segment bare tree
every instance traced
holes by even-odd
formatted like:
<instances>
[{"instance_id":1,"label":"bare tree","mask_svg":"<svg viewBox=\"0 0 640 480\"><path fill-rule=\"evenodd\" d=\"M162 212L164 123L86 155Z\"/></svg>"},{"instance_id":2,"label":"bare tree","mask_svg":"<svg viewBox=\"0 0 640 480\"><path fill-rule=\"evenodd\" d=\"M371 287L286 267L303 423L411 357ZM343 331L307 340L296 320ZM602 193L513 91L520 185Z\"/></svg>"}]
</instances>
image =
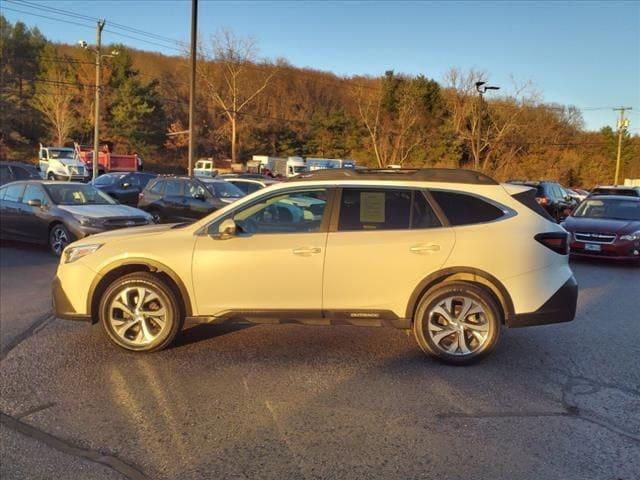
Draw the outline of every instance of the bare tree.
<instances>
[{"instance_id":1,"label":"bare tree","mask_svg":"<svg viewBox=\"0 0 640 480\"><path fill-rule=\"evenodd\" d=\"M76 115L73 109L73 104L78 92L72 82L73 78L70 74L70 64L60 61L53 62L45 60L43 67L46 78L37 83L37 87L32 100L33 106L43 114L49 126L51 139L58 145L63 145L67 140L75 124Z\"/></svg>"},{"instance_id":2,"label":"bare tree","mask_svg":"<svg viewBox=\"0 0 640 480\"><path fill-rule=\"evenodd\" d=\"M212 39L211 52L204 54L205 61L200 63L199 72L207 87L208 94L214 102L224 113L230 125L231 156L233 164L237 162L238 117L243 115L243 111L266 89L277 70L271 65L258 65L257 48L255 41L251 38L242 38L235 35L231 30L223 29ZM216 68L220 68L222 72L215 72Z\"/></svg>"},{"instance_id":3,"label":"bare tree","mask_svg":"<svg viewBox=\"0 0 640 480\"><path fill-rule=\"evenodd\" d=\"M388 105L383 105L385 94L385 86L380 82L375 88L363 85L356 86L354 97L355 97L359 116L367 131L373 152L379 169L393 164L402 166L409 158L411 154L423 141L423 131L418 123L421 117L418 102L418 96L412 81L400 77L399 87L394 92L391 101L393 105L390 112Z\"/></svg>"},{"instance_id":4,"label":"bare tree","mask_svg":"<svg viewBox=\"0 0 640 480\"><path fill-rule=\"evenodd\" d=\"M452 68L447 74L445 79L449 90L449 107L455 132L467 146L473 161L473 168L485 172L494 172L504 168L522 149L522 146L507 145L508 137L519 128L518 120L526 105L534 103L536 95L530 82L518 85L512 78L512 95L487 102L476 92L475 83L481 81L486 81L486 74L472 69L464 73Z\"/></svg>"}]
</instances>

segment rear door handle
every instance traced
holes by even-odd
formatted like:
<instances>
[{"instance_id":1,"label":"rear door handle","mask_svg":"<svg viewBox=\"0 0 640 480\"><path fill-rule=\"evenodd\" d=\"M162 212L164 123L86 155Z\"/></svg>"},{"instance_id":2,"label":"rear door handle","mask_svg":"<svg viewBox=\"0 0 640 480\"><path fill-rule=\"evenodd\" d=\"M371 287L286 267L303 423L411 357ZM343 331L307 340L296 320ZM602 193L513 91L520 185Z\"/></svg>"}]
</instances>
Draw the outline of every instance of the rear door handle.
<instances>
[{"instance_id":1,"label":"rear door handle","mask_svg":"<svg viewBox=\"0 0 640 480\"><path fill-rule=\"evenodd\" d=\"M294 249L293 248L293 253L297 255L306 256L313 254L317 254L321 252L321 248L319 247L302 247Z\"/></svg>"},{"instance_id":2,"label":"rear door handle","mask_svg":"<svg viewBox=\"0 0 640 480\"><path fill-rule=\"evenodd\" d=\"M432 253L437 252L440 250L440 246L436 244L417 244L412 246L411 246L409 250L413 253Z\"/></svg>"}]
</instances>

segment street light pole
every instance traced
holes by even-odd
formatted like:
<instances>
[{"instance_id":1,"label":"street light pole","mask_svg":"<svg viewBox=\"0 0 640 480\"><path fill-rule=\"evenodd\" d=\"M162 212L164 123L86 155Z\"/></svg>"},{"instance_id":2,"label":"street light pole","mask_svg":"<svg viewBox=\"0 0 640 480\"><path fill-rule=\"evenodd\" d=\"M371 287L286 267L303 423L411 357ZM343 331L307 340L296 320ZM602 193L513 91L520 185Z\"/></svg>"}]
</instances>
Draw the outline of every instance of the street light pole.
<instances>
[{"instance_id":1,"label":"street light pole","mask_svg":"<svg viewBox=\"0 0 640 480\"><path fill-rule=\"evenodd\" d=\"M618 185L620 167L621 157L621 151L623 134L629 124L628 118L626 120L623 113L627 110L632 110L632 107L620 107L612 110L616 111L620 111L620 117L618 121L618 136L617 155L615 172L614 185Z\"/></svg>"},{"instance_id":2,"label":"street light pole","mask_svg":"<svg viewBox=\"0 0 640 480\"><path fill-rule=\"evenodd\" d=\"M475 159L476 165L473 166L478 169L480 162L480 145L481 141L482 121L482 117L481 108L483 104L483 94L488 90L499 90L501 87L486 85L486 81L478 81L474 83L479 96L479 105L477 123L476 130L477 128L476 143L476 154Z\"/></svg>"},{"instance_id":3,"label":"street light pole","mask_svg":"<svg viewBox=\"0 0 640 480\"><path fill-rule=\"evenodd\" d=\"M196 61L197 29L197 14L198 0L192 0L191 33L190 58L190 65L191 69L190 76L189 116L189 135L188 158L188 175L191 176L193 172L194 157L195 151L195 137L194 133L195 111L196 83Z\"/></svg>"},{"instance_id":4,"label":"street light pole","mask_svg":"<svg viewBox=\"0 0 640 480\"><path fill-rule=\"evenodd\" d=\"M95 93L95 108L94 131L93 166L92 179L94 180L98 177L99 163L99 134L100 112L100 99L101 77L101 34L105 24L105 20L102 19L97 22L96 41L96 70Z\"/></svg>"}]
</instances>

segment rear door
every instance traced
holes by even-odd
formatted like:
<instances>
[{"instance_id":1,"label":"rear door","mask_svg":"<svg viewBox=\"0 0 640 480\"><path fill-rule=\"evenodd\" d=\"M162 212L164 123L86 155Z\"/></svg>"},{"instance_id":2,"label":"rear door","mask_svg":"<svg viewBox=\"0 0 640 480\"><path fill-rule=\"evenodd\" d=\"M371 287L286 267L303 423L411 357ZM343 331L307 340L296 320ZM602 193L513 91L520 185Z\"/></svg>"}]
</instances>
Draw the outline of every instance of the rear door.
<instances>
[{"instance_id":1,"label":"rear door","mask_svg":"<svg viewBox=\"0 0 640 480\"><path fill-rule=\"evenodd\" d=\"M6 186L6 188L2 202L1 212L2 220L0 223L2 228L3 236L8 236L16 238L23 238L24 235L20 228L20 202L25 187L25 183L14 183Z\"/></svg>"},{"instance_id":2,"label":"rear door","mask_svg":"<svg viewBox=\"0 0 640 480\"><path fill-rule=\"evenodd\" d=\"M165 182L163 196L163 218L169 221L184 221L186 217L184 212L185 208L184 189L184 182L177 179L167 180Z\"/></svg>"},{"instance_id":3,"label":"rear door","mask_svg":"<svg viewBox=\"0 0 640 480\"><path fill-rule=\"evenodd\" d=\"M323 280L323 309L330 315L347 319L383 319L404 318L407 305L412 292L421 281L444 264L454 244L455 233L439 219L424 192L420 189L375 187L376 188L345 187L340 194L338 218L332 222L328 237Z\"/></svg>"}]
</instances>

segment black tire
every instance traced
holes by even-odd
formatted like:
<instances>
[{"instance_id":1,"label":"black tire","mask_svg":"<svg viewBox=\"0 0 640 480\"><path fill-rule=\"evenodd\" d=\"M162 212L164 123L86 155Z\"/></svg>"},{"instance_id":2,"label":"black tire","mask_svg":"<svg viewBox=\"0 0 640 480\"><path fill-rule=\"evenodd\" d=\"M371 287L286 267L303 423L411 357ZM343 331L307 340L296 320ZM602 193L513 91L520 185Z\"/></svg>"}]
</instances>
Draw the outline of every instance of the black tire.
<instances>
[{"instance_id":1,"label":"black tire","mask_svg":"<svg viewBox=\"0 0 640 480\"><path fill-rule=\"evenodd\" d=\"M159 210L154 208L154 209L147 210L149 214L152 215L154 223L159 224L163 222L163 218Z\"/></svg>"},{"instance_id":2,"label":"black tire","mask_svg":"<svg viewBox=\"0 0 640 480\"><path fill-rule=\"evenodd\" d=\"M471 283L459 281L439 285L431 289L422 297L415 311L413 322L413 332L419 346L427 354L445 363L456 365L467 365L478 361L490 353L496 346L500 337L501 323L500 309L491 294L481 287ZM465 299L469 300L469 305L476 305L466 311L477 313L467 314L460 320ZM448 321L441 312L449 313L453 321ZM450 308L447 312L446 304L451 298ZM448 348L452 349L451 354Z\"/></svg>"},{"instance_id":3,"label":"black tire","mask_svg":"<svg viewBox=\"0 0 640 480\"><path fill-rule=\"evenodd\" d=\"M48 241L49 248L52 254L59 257L66 246L70 243L74 241L74 239L72 235L64 224L60 223L56 223L50 228L49 233L49 243Z\"/></svg>"},{"instance_id":4,"label":"black tire","mask_svg":"<svg viewBox=\"0 0 640 480\"><path fill-rule=\"evenodd\" d=\"M182 327L184 319L180 306L175 293L160 277L151 273L143 272L135 272L117 279L107 288L100 299L99 308L99 320L103 330L109 340L120 348L136 352L154 352L162 350L172 343ZM136 324L132 324L122 335L118 334L115 327L110 319L110 307L114 307L111 303L127 289L132 291L143 288L156 294L161 307L166 310L165 323L161 328L158 324L148 319L143 320L148 330L157 327L157 335L152 341L142 344L136 344L134 337L138 339L139 333L142 329L140 321ZM130 294L135 299L135 292ZM125 315L123 321L129 318Z\"/></svg>"},{"instance_id":5,"label":"black tire","mask_svg":"<svg viewBox=\"0 0 640 480\"><path fill-rule=\"evenodd\" d=\"M54 174L50 172L47 176L47 179L51 181L55 181L56 179Z\"/></svg>"}]
</instances>

